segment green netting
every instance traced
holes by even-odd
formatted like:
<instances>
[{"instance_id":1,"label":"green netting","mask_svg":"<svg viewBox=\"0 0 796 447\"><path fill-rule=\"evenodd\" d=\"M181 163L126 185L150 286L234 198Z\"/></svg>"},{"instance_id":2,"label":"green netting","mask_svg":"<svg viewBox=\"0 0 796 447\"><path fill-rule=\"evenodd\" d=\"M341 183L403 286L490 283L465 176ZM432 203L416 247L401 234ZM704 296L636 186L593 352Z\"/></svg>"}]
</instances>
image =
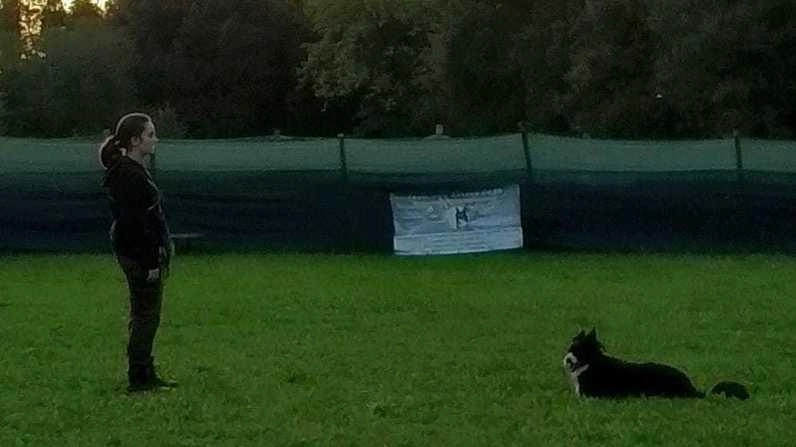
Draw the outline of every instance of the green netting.
<instances>
[{"instance_id":1,"label":"green netting","mask_svg":"<svg viewBox=\"0 0 796 447\"><path fill-rule=\"evenodd\" d=\"M228 172L241 171L319 171L339 169L339 152L337 139L320 139L275 141L252 139L235 140L170 140L159 143L157 151L157 169L171 171L198 171L211 172L224 171Z\"/></svg>"},{"instance_id":2,"label":"green netting","mask_svg":"<svg viewBox=\"0 0 796 447\"><path fill-rule=\"evenodd\" d=\"M734 140L679 141L675 142L647 141L627 141L595 140L537 135L533 135L529 142L532 155L534 168L540 170L565 170L611 172L665 172L688 171L732 170L736 168Z\"/></svg>"},{"instance_id":3,"label":"green netting","mask_svg":"<svg viewBox=\"0 0 796 447\"><path fill-rule=\"evenodd\" d=\"M594 246L653 241L661 247L681 237L705 240L745 240L777 247L792 247L796 230L796 141L741 140L744 171L737 171L735 140L681 141L613 141L529 135L528 146L533 171L528 172L521 134L482 138L456 138L388 140L344 139L345 171L338 139L257 138L226 140L166 140L159 143L154 173L165 195L170 223L174 231L202 231L210 241L249 246L331 249L354 246L390 250L392 226L388 192L404 190L471 190L521 182L523 225L528 243ZM98 140L72 139L47 140L0 138L0 249L60 249L107 248L107 228L111 219L99 184L103 172L97 160Z\"/></svg>"},{"instance_id":4,"label":"green netting","mask_svg":"<svg viewBox=\"0 0 796 447\"><path fill-rule=\"evenodd\" d=\"M558 137L545 135L529 135L529 149L534 171L633 172L736 171L736 151L733 139L693 141L616 141ZM345 156L349 172L371 174L432 174L447 173L464 174L524 170L526 163L520 134L513 134L486 138L457 138L386 140L345 139ZM204 140L165 140L158 144L157 169L167 171L232 172L239 171L335 171L341 169L340 148L338 139L287 139L283 142L264 139ZM48 140L0 138L0 173L56 173L100 171L96 153L99 142L73 139ZM796 141L745 140L741 141L744 169L780 173L796 173Z\"/></svg>"},{"instance_id":5,"label":"green netting","mask_svg":"<svg viewBox=\"0 0 796 447\"><path fill-rule=\"evenodd\" d=\"M776 173L796 173L796 142L788 141L753 140L743 140L741 143L744 168L748 170Z\"/></svg>"},{"instance_id":6,"label":"green netting","mask_svg":"<svg viewBox=\"0 0 796 447\"><path fill-rule=\"evenodd\" d=\"M499 171L508 171L525 168L525 163L521 135L508 135L490 138L460 139L386 140L348 139L345 144L349 171L376 174L382 173L389 174L481 173Z\"/></svg>"},{"instance_id":7,"label":"green netting","mask_svg":"<svg viewBox=\"0 0 796 447\"><path fill-rule=\"evenodd\" d=\"M99 142L71 139L56 139L46 140L34 139L0 138L0 173L4 174L25 172L30 173L56 173L101 171L97 156Z\"/></svg>"}]
</instances>

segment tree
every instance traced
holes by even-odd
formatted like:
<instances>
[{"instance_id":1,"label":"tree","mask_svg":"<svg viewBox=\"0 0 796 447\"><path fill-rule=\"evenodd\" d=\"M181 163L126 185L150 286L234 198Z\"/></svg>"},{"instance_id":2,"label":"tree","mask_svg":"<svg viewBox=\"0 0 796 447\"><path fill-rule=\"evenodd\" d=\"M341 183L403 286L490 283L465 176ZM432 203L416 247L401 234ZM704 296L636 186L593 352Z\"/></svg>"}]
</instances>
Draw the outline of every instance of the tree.
<instances>
[{"instance_id":1,"label":"tree","mask_svg":"<svg viewBox=\"0 0 796 447\"><path fill-rule=\"evenodd\" d=\"M90 0L74 0L69 12L69 19L72 21L99 21L103 19L103 14L100 8Z\"/></svg>"},{"instance_id":2,"label":"tree","mask_svg":"<svg viewBox=\"0 0 796 447\"><path fill-rule=\"evenodd\" d=\"M20 25L22 5L21 5L20 0L4 0L0 2L0 31L4 31L9 32L19 38L21 32Z\"/></svg>"},{"instance_id":3,"label":"tree","mask_svg":"<svg viewBox=\"0 0 796 447\"><path fill-rule=\"evenodd\" d=\"M517 122L525 118L524 102L523 65L517 56L518 46L518 36L528 21L529 9L524 2L487 2L476 0L448 1L442 27L445 37L445 80L449 93L448 115L449 126L454 132L462 134L493 134L497 132L516 131Z\"/></svg>"},{"instance_id":4,"label":"tree","mask_svg":"<svg viewBox=\"0 0 796 447\"><path fill-rule=\"evenodd\" d=\"M6 112L8 116L7 123L9 134L20 136L59 137L77 134L93 134L109 126L109 122L130 109L135 103L135 88L130 76L132 45L123 34L101 23L82 23L69 28L52 29L45 32L41 39L42 56L32 56L13 67L3 79L2 90L7 92Z\"/></svg>"},{"instance_id":5,"label":"tree","mask_svg":"<svg viewBox=\"0 0 796 447\"><path fill-rule=\"evenodd\" d=\"M653 3L651 14L660 49L654 68L654 79L659 88L683 117L681 125L689 134L718 136L729 134L733 128L740 128L744 133L759 137L793 137L796 131L796 114L792 105L796 102L796 56L792 50L796 45L796 20L793 1L773 0L765 2L748 2L736 0L713 0L705 3L692 0L660 0Z\"/></svg>"},{"instance_id":6,"label":"tree","mask_svg":"<svg viewBox=\"0 0 796 447\"><path fill-rule=\"evenodd\" d=\"M3 0L0 4L0 134L4 135L7 131L7 112L6 104L7 80L9 73L15 65L19 63L19 59L22 52L19 23L20 17L20 5L19 0Z\"/></svg>"},{"instance_id":7,"label":"tree","mask_svg":"<svg viewBox=\"0 0 796 447\"><path fill-rule=\"evenodd\" d=\"M111 25L123 29L133 42L135 49L133 60L133 74L142 103L154 105L164 103L169 95L169 87L167 83L168 69L175 39L194 2L190 0L114 0L107 4L107 19Z\"/></svg>"},{"instance_id":8,"label":"tree","mask_svg":"<svg viewBox=\"0 0 796 447\"><path fill-rule=\"evenodd\" d=\"M530 6L527 19L516 35L515 63L521 68L525 99L524 104L525 120L531 130L564 134L572 132L573 111L567 102L567 98L570 88L567 78L571 65L570 53L574 45L576 36L571 28L583 11L585 0L568 1L562 2L558 0L537 0Z\"/></svg>"},{"instance_id":9,"label":"tree","mask_svg":"<svg viewBox=\"0 0 796 447\"><path fill-rule=\"evenodd\" d=\"M19 6L19 33L23 48L23 53L27 56L35 52L35 46L36 40L41 30L40 25L41 10L38 5L27 1L25 2L17 2Z\"/></svg>"},{"instance_id":10,"label":"tree","mask_svg":"<svg viewBox=\"0 0 796 447\"><path fill-rule=\"evenodd\" d=\"M303 55L300 45L307 30L297 10L285 2L272 0L243 0L233 3L226 0L209 0L192 7L175 37L168 67L167 85L170 91L164 98L173 104L192 136L228 136L265 133L274 128L284 129L288 113L286 100L289 92L294 91L296 83L295 74Z\"/></svg>"},{"instance_id":11,"label":"tree","mask_svg":"<svg viewBox=\"0 0 796 447\"><path fill-rule=\"evenodd\" d=\"M67 13L63 5L62 0L48 0L42 13L41 20L41 24L42 32L45 32L50 29L65 27L67 19Z\"/></svg>"},{"instance_id":12,"label":"tree","mask_svg":"<svg viewBox=\"0 0 796 447\"><path fill-rule=\"evenodd\" d=\"M0 27L0 76L2 76L2 72L18 62L22 50L21 41L18 33L15 29L11 29Z\"/></svg>"},{"instance_id":13,"label":"tree","mask_svg":"<svg viewBox=\"0 0 796 447\"><path fill-rule=\"evenodd\" d=\"M652 35L647 23L647 15L643 0L587 0L584 9L572 29L573 41L570 51L570 69L566 77L570 88L565 100L567 108L574 111L572 120L577 129L603 136L620 137L640 137L649 134L650 117L656 106L657 92L651 82L653 59Z\"/></svg>"},{"instance_id":14,"label":"tree","mask_svg":"<svg viewBox=\"0 0 796 447\"><path fill-rule=\"evenodd\" d=\"M306 5L319 40L307 44L307 58L300 70L301 82L311 88L317 96L332 106L353 102L357 105L354 119L358 134L384 136L428 132L431 128L431 123L419 123L414 120L416 107L428 98L428 86L419 80L429 72L428 55L431 48L429 37L438 22L438 12L425 1L367 0L342 0L330 2L315 2Z\"/></svg>"}]
</instances>

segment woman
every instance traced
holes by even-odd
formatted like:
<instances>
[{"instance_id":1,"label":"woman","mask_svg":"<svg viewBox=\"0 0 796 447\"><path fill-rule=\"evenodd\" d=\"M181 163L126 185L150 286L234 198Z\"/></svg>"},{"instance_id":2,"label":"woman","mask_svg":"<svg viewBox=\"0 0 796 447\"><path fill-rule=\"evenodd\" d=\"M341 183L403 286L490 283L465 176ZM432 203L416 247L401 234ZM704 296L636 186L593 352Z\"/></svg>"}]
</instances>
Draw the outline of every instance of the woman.
<instances>
[{"instance_id":1,"label":"woman","mask_svg":"<svg viewBox=\"0 0 796 447\"><path fill-rule=\"evenodd\" d=\"M174 382L167 382L159 378L155 371L152 354L153 342L159 325L164 281L168 274L173 246L161 203L161 195L145 165L145 160L154 153L157 140L154 124L149 116L139 113L132 113L120 118L113 135L109 136L99 148L100 161L106 170L102 184L109 200L114 221L111 226L110 235L114 254L126 277L130 294L129 339L127 348L129 391L133 392L175 386Z\"/></svg>"}]
</instances>

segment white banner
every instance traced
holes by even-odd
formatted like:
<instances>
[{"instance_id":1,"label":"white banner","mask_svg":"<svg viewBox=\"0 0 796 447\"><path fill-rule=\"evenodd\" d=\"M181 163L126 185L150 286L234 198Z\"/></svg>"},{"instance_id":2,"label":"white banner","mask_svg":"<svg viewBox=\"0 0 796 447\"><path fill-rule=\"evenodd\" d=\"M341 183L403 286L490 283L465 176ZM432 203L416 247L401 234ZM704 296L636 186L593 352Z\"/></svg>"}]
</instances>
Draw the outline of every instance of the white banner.
<instances>
[{"instance_id":1,"label":"white banner","mask_svg":"<svg viewBox=\"0 0 796 447\"><path fill-rule=\"evenodd\" d=\"M474 192L437 195L408 195L390 194L394 225L394 249L396 254L405 255L447 254L477 252L520 248L523 244L520 210L519 189L518 184L506 187Z\"/></svg>"}]
</instances>

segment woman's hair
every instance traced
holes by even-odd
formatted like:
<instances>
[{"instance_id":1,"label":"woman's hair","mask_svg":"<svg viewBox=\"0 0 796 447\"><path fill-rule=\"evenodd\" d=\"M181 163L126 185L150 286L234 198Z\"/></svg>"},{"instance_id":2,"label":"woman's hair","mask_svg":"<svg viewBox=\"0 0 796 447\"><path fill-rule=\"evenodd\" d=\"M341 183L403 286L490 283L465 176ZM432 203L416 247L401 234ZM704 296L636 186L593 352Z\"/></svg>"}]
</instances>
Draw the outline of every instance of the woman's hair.
<instances>
[{"instance_id":1,"label":"woman's hair","mask_svg":"<svg viewBox=\"0 0 796 447\"><path fill-rule=\"evenodd\" d=\"M126 152L131 146L131 141L133 137L140 137L143 133L146 127L146 123L151 122L151 118L147 115L143 113L131 113L122 117L118 122L114 133L108 137L100 146L99 151L99 161L105 169L108 169L116 163Z\"/></svg>"}]
</instances>

